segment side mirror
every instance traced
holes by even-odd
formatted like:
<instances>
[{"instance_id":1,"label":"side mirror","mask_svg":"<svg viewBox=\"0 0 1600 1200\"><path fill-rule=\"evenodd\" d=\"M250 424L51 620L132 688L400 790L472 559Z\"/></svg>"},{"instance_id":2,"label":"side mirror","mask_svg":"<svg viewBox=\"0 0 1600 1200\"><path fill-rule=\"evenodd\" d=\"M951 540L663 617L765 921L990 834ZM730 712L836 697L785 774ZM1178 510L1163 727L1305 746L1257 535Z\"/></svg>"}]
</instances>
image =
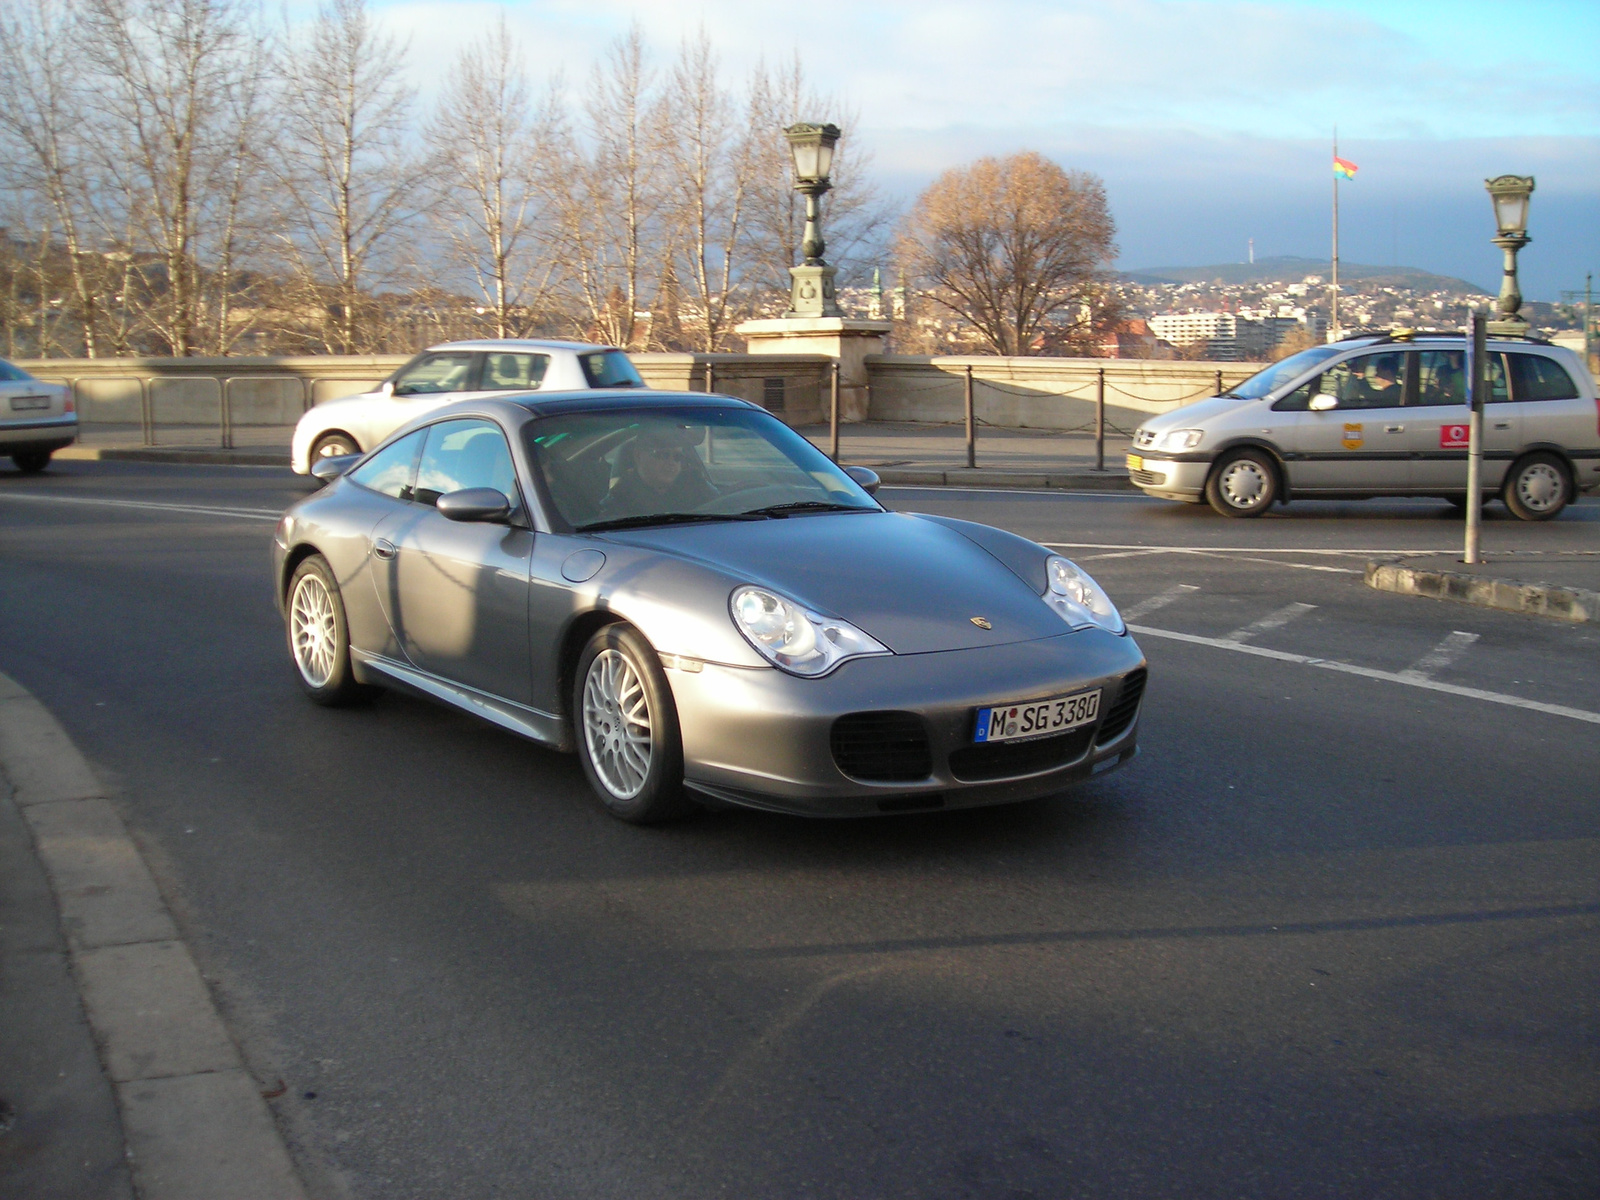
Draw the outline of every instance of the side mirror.
<instances>
[{"instance_id":1,"label":"side mirror","mask_svg":"<svg viewBox=\"0 0 1600 1200\"><path fill-rule=\"evenodd\" d=\"M439 496L436 506L440 514L450 520L464 522L496 522L505 520L511 513L511 503L504 494L493 488L482 487L464 489Z\"/></svg>"},{"instance_id":2,"label":"side mirror","mask_svg":"<svg viewBox=\"0 0 1600 1200\"><path fill-rule=\"evenodd\" d=\"M846 466L842 469L846 475L861 487L868 495L875 496L881 484L880 478L876 472L868 468L860 466Z\"/></svg>"},{"instance_id":3,"label":"side mirror","mask_svg":"<svg viewBox=\"0 0 1600 1200\"><path fill-rule=\"evenodd\" d=\"M310 475L325 483L331 482L345 473L361 458L360 454L333 456L316 459L310 466Z\"/></svg>"},{"instance_id":4,"label":"side mirror","mask_svg":"<svg viewBox=\"0 0 1600 1200\"><path fill-rule=\"evenodd\" d=\"M1311 411L1327 411L1338 407L1338 401L1335 396L1319 393L1311 398L1308 406Z\"/></svg>"},{"instance_id":5,"label":"side mirror","mask_svg":"<svg viewBox=\"0 0 1600 1200\"><path fill-rule=\"evenodd\" d=\"M385 380L380 386L379 391L380 395L385 398L390 398L396 393L396 386L393 380Z\"/></svg>"}]
</instances>

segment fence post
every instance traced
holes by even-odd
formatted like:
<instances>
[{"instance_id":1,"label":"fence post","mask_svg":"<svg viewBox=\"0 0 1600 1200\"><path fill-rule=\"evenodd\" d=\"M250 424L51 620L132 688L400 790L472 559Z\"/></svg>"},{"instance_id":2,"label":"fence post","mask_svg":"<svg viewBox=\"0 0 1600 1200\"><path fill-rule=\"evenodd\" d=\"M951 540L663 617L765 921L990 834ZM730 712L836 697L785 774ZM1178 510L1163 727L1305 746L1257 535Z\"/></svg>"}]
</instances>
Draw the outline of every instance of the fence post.
<instances>
[{"instance_id":1,"label":"fence post","mask_svg":"<svg viewBox=\"0 0 1600 1200\"><path fill-rule=\"evenodd\" d=\"M1221 368L1215 371L1215 394L1220 396L1223 392L1223 382Z\"/></svg>"},{"instance_id":2,"label":"fence post","mask_svg":"<svg viewBox=\"0 0 1600 1200\"><path fill-rule=\"evenodd\" d=\"M715 366L713 362L708 359L705 366L706 393L715 393Z\"/></svg>"},{"instance_id":3,"label":"fence post","mask_svg":"<svg viewBox=\"0 0 1600 1200\"><path fill-rule=\"evenodd\" d=\"M229 449L233 448L232 426L231 391L232 377L225 377L221 382L220 411L219 415L220 433L219 441L221 449Z\"/></svg>"},{"instance_id":4,"label":"fence post","mask_svg":"<svg viewBox=\"0 0 1600 1200\"><path fill-rule=\"evenodd\" d=\"M975 430L974 389L972 368L969 362L965 367L964 390L964 407L966 463L968 468L975 468Z\"/></svg>"},{"instance_id":5,"label":"fence post","mask_svg":"<svg viewBox=\"0 0 1600 1200\"><path fill-rule=\"evenodd\" d=\"M146 446L155 446L155 439L154 420L149 380L141 376L138 380L141 392L141 426L142 444Z\"/></svg>"},{"instance_id":6,"label":"fence post","mask_svg":"<svg viewBox=\"0 0 1600 1200\"><path fill-rule=\"evenodd\" d=\"M838 464L840 452L839 429L840 363L836 360L832 363L831 372L830 401L830 458Z\"/></svg>"},{"instance_id":7,"label":"fence post","mask_svg":"<svg viewBox=\"0 0 1600 1200\"><path fill-rule=\"evenodd\" d=\"M1105 388L1105 368L1099 368L1097 382L1095 432L1096 461L1095 471L1104 471Z\"/></svg>"}]
</instances>

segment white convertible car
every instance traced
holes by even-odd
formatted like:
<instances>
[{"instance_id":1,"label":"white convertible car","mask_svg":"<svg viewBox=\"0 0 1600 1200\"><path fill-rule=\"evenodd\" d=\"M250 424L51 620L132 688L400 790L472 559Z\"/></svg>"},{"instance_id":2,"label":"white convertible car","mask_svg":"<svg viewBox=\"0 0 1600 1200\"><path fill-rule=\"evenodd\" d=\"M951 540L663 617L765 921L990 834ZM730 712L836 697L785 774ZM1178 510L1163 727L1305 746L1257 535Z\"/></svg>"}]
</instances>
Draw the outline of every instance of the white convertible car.
<instances>
[{"instance_id":1,"label":"white convertible car","mask_svg":"<svg viewBox=\"0 0 1600 1200\"><path fill-rule=\"evenodd\" d=\"M646 386L626 353L613 347L576 342L533 340L484 340L449 343L431 347L407 363L376 390L322 403L305 413L296 426L291 449L291 466L296 473L307 474L316 460L366 452L412 419L444 404L514 393L642 387Z\"/></svg>"}]
</instances>

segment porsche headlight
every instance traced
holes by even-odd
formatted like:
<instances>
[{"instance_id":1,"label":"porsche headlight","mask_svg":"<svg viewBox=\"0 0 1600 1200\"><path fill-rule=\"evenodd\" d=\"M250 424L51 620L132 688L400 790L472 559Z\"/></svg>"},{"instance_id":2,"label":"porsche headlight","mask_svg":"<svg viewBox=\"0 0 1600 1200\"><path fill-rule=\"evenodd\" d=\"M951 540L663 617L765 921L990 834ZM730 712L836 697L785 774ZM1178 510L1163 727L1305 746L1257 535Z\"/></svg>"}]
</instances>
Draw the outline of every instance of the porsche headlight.
<instances>
[{"instance_id":1,"label":"porsche headlight","mask_svg":"<svg viewBox=\"0 0 1600 1200\"><path fill-rule=\"evenodd\" d=\"M891 653L885 646L847 622L813 612L769 589L746 585L735 590L729 600L732 619L742 634L764 657L785 671L810 678L824 675L848 658Z\"/></svg>"},{"instance_id":2,"label":"porsche headlight","mask_svg":"<svg viewBox=\"0 0 1600 1200\"><path fill-rule=\"evenodd\" d=\"M1096 582L1067 558L1051 554L1046 563L1048 584L1043 599L1075 630L1095 625L1116 634L1124 634L1126 627L1118 611Z\"/></svg>"},{"instance_id":3,"label":"porsche headlight","mask_svg":"<svg viewBox=\"0 0 1600 1200\"><path fill-rule=\"evenodd\" d=\"M1192 449L1199 445L1204 436L1202 430L1192 429L1182 429L1168 432L1161 437L1158 447L1163 450L1177 452Z\"/></svg>"}]
</instances>

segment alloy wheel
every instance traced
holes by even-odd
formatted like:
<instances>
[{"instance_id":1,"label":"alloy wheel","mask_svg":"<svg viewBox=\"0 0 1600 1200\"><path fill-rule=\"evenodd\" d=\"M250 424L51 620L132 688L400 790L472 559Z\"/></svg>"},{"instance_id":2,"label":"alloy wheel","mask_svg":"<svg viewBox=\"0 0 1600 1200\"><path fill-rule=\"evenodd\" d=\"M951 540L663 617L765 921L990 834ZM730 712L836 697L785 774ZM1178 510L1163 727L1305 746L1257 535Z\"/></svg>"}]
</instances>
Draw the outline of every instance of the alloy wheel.
<instances>
[{"instance_id":1,"label":"alloy wheel","mask_svg":"<svg viewBox=\"0 0 1600 1200\"><path fill-rule=\"evenodd\" d=\"M600 782L617 799L631 799L644 788L651 766L653 749L651 715L644 685L633 663L624 653L608 648L594 658L585 677L583 697L583 727L589 759Z\"/></svg>"},{"instance_id":2,"label":"alloy wheel","mask_svg":"<svg viewBox=\"0 0 1600 1200\"><path fill-rule=\"evenodd\" d=\"M326 687L335 669L337 646L337 626L333 601L322 579L313 573L306 573L298 582L291 601L290 612L291 641L297 667L307 684L314 688Z\"/></svg>"}]
</instances>

